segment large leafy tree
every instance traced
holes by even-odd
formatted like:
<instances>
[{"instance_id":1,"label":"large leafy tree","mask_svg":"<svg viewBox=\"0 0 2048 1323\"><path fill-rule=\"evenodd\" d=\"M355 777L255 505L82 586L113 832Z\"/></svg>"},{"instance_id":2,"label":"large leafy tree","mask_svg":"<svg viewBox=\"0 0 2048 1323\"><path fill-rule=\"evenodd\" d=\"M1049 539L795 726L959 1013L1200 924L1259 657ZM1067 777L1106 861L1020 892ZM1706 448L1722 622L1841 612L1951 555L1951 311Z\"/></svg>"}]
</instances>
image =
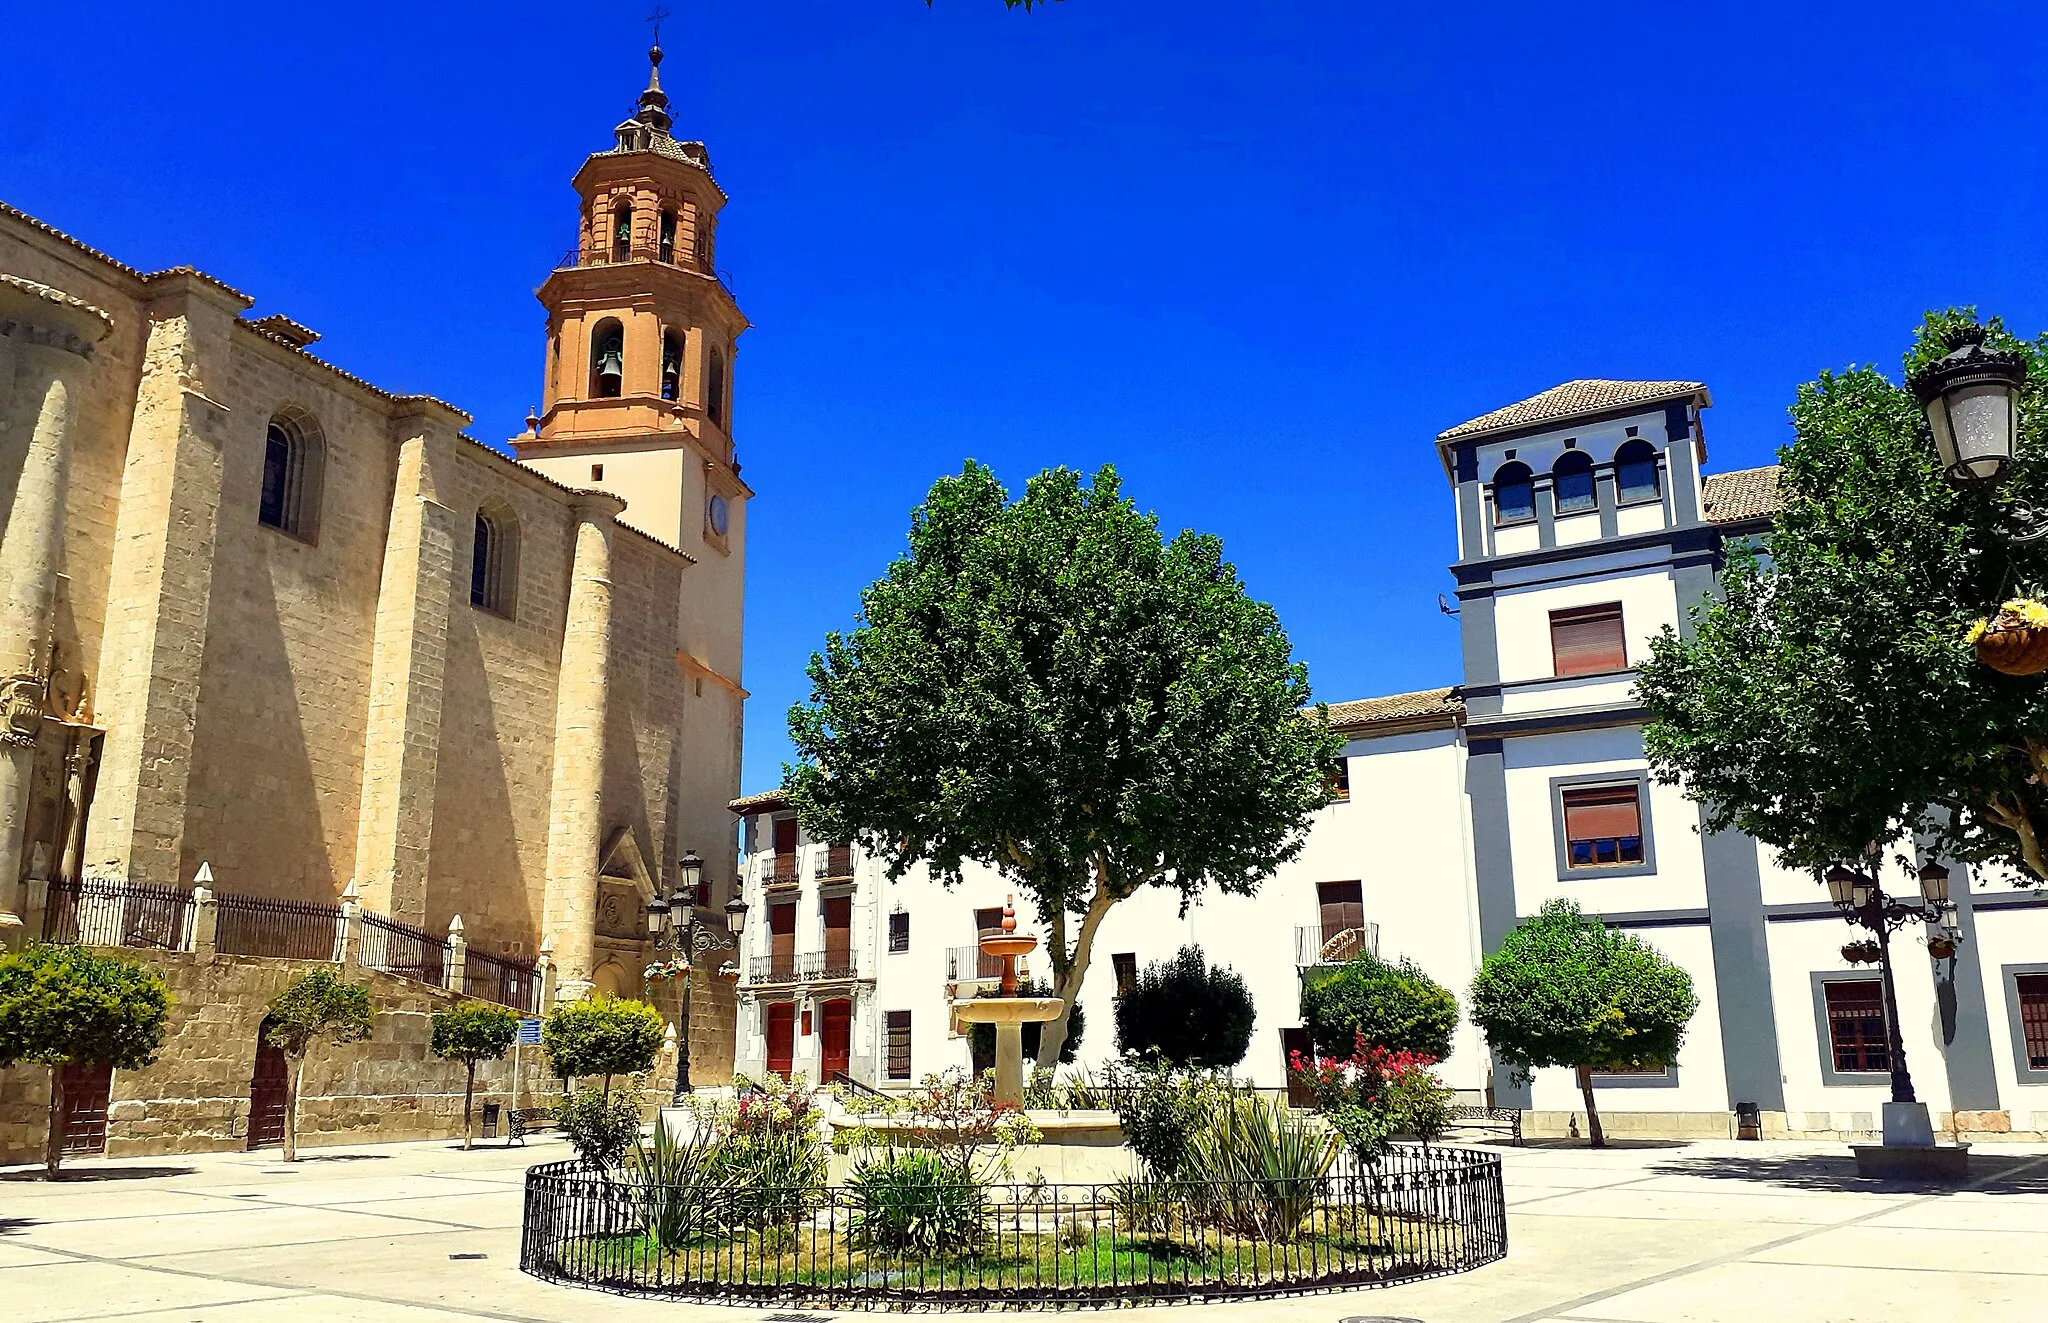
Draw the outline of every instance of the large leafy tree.
<instances>
[{"instance_id":1,"label":"large leafy tree","mask_svg":"<svg viewBox=\"0 0 2048 1323\"><path fill-rule=\"evenodd\" d=\"M471 1118L476 1068L480 1062L503 1059L517 1037L521 1017L508 1007L477 1001L463 1003L432 1017L431 1050L442 1059L462 1062L466 1071L463 1113L465 1151L471 1147L472 1133Z\"/></svg>"},{"instance_id":2,"label":"large leafy tree","mask_svg":"<svg viewBox=\"0 0 2048 1323\"><path fill-rule=\"evenodd\" d=\"M50 1081L45 1152L46 1176L56 1180L61 1164L64 1116L63 1069L66 1065L109 1065L118 1069L137 1069L153 1063L165 1033L171 997L158 975L133 961L80 946L37 945L15 954L0 956L0 1068L26 1061L50 1068Z\"/></svg>"},{"instance_id":3,"label":"large leafy tree","mask_svg":"<svg viewBox=\"0 0 2048 1323\"><path fill-rule=\"evenodd\" d=\"M2048 336L2025 345L1994 320L1986 326L1986 346L2023 352L2031 359L2012 476L1994 493L1960 489L1944 481L1913 393L1871 367L1827 373L1801 387L1791 410L1794 438L1780 454L1783 509L1762 545L1732 549L1715 603L1695 611L1692 638L1667 630L1640 671L1636 693L1653 718L1644 737L1653 768L1706 806L1711 829L1736 827L1775 847L1786 865L1821 871L1834 861L1874 862L1884 845L1918 831L1938 834L1938 848L1962 859L2004 864L2037 881L2048 874L2048 689L2038 678L2005 677L1978 663L1965 636L1971 623L2017 594L2038 594L2048 582L2048 541L2014 541L2027 509L2048 509ZM1929 314L1905 360L1908 374L1942 356L1951 329L1976 323L1970 311Z\"/></svg>"},{"instance_id":4,"label":"large leafy tree","mask_svg":"<svg viewBox=\"0 0 2048 1323\"><path fill-rule=\"evenodd\" d=\"M1472 984L1470 1014L1495 1053L1525 1079L1539 1067L1564 1066L1575 1069L1586 1109L1592 1146L1606 1145L1591 1081L1593 1071L1656 1069L1673 1063L1698 1003L1689 975L1638 937L1611 930L1567 899L1556 898L1508 933L1499 949L1486 957Z\"/></svg>"},{"instance_id":5,"label":"large leafy tree","mask_svg":"<svg viewBox=\"0 0 2048 1323\"><path fill-rule=\"evenodd\" d=\"M347 1044L368 1038L374 1026L374 1014L366 986L344 981L332 971L321 969L305 973L286 987L270 1003L265 1022L268 1041L283 1052L290 1063L283 1158L288 1163L296 1160L298 1116L305 1060L315 1042Z\"/></svg>"},{"instance_id":6,"label":"large leafy tree","mask_svg":"<svg viewBox=\"0 0 2048 1323\"><path fill-rule=\"evenodd\" d=\"M1188 532L1163 540L1157 521L1122 496L1116 471L1106 466L1088 483L1065 467L1039 473L1014 503L991 471L970 461L959 475L939 480L913 516L908 552L863 593L861 620L850 634L831 634L810 667L814 702L789 714L800 763L785 770L785 791L812 835L858 840L885 860L893 878L920 862L952 885L970 860L994 867L1033 897L1048 933L1054 994L1072 1005L1088 969L1098 926L1114 904L1149 886L1172 888L1190 903L1209 886L1247 895L1300 849L1309 815L1328 798L1326 770L1339 745L1322 710L1307 712L1309 684L1271 607L1249 597L1215 537ZM1042 1068L1057 1062L1067 1030L1064 1017L1047 1024L1036 1059Z\"/></svg>"}]
</instances>

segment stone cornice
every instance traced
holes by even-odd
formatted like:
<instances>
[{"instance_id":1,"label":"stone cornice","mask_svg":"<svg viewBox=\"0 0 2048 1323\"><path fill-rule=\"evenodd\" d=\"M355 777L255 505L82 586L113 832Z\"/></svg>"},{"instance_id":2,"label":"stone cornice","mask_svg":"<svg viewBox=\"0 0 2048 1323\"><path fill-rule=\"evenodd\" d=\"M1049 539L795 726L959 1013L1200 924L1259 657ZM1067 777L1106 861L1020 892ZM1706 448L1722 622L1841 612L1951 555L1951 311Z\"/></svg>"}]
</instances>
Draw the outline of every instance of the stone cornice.
<instances>
[{"instance_id":1,"label":"stone cornice","mask_svg":"<svg viewBox=\"0 0 2048 1323\"><path fill-rule=\"evenodd\" d=\"M26 343L57 349L88 359L93 355L95 344L110 332L113 318L106 311L57 289L17 276L0 274L0 335Z\"/></svg>"}]
</instances>

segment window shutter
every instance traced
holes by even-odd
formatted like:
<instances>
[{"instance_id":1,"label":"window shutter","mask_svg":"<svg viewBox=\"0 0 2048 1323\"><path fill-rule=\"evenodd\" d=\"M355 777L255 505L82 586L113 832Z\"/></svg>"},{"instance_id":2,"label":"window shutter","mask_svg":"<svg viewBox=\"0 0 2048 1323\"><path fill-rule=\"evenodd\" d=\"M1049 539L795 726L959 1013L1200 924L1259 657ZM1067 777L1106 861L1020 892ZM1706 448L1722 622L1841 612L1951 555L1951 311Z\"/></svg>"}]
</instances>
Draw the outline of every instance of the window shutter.
<instances>
[{"instance_id":1,"label":"window shutter","mask_svg":"<svg viewBox=\"0 0 2048 1323\"><path fill-rule=\"evenodd\" d=\"M1569 790L1564 793L1567 838L1571 840L1583 840L1640 836L1640 808L1636 786L1631 785L1583 790Z\"/></svg>"},{"instance_id":2,"label":"window shutter","mask_svg":"<svg viewBox=\"0 0 2048 1323\"><path fill-rule=\"evenodd\" d=\"M1555 675L1568 676L1621 670L1627 666L1621 607L1617 604L1550 612Z\"/></svg>"}]
</instances>

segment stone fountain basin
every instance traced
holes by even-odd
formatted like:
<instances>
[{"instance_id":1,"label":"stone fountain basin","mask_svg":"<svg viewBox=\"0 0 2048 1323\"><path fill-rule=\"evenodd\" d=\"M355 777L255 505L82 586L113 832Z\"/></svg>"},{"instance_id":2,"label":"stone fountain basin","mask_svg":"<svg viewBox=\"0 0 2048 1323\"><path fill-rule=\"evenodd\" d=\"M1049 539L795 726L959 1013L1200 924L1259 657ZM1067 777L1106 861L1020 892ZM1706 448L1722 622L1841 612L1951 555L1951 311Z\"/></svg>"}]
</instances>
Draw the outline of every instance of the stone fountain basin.
<instances>
[{"instance_id":1,"label":"stone fountain basin","mask_svg":"<svg viewBox=\"0 0 2048 1323\"><path fill-rule=\"evenodd\" d=\"M997 997L962 1000L954 1004L954 1013L960 1020L971 1023L989 1023L993 1024L1045 1022L1058 1018L1064 1007L1064 1000L1057 998L1007 998Z\"/></svg>"}]
</instances>

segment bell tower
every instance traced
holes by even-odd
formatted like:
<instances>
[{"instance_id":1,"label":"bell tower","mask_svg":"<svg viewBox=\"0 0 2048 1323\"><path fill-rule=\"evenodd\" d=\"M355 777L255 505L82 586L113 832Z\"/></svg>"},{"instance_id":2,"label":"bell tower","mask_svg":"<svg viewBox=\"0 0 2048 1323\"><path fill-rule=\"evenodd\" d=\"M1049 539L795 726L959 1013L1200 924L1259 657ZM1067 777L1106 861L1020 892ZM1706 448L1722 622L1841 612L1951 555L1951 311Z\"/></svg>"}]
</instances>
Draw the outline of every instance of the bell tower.
<instances>
[{"instance_id":1,"label":"bell tower","mask_svg":"<svg viewBox=\"0 0 2048 1323\"><path fill-rule=\"evenodd\" d=\"M536 293L547 314L542 409L510 443L520 461L570 487L603 489L627 501L621 521L699 558L738 556L742 502L751 492L739 481L732 441L731 400L735 344L749 324L714 266L716 219L727 197L714 179L704 143L677 140L658 71L664 54L658 44L650 51L651 73L633 116L614 128L615 144L588 157L571 181L579 199L577 241Z\"/></svg>"}]
</instances>

